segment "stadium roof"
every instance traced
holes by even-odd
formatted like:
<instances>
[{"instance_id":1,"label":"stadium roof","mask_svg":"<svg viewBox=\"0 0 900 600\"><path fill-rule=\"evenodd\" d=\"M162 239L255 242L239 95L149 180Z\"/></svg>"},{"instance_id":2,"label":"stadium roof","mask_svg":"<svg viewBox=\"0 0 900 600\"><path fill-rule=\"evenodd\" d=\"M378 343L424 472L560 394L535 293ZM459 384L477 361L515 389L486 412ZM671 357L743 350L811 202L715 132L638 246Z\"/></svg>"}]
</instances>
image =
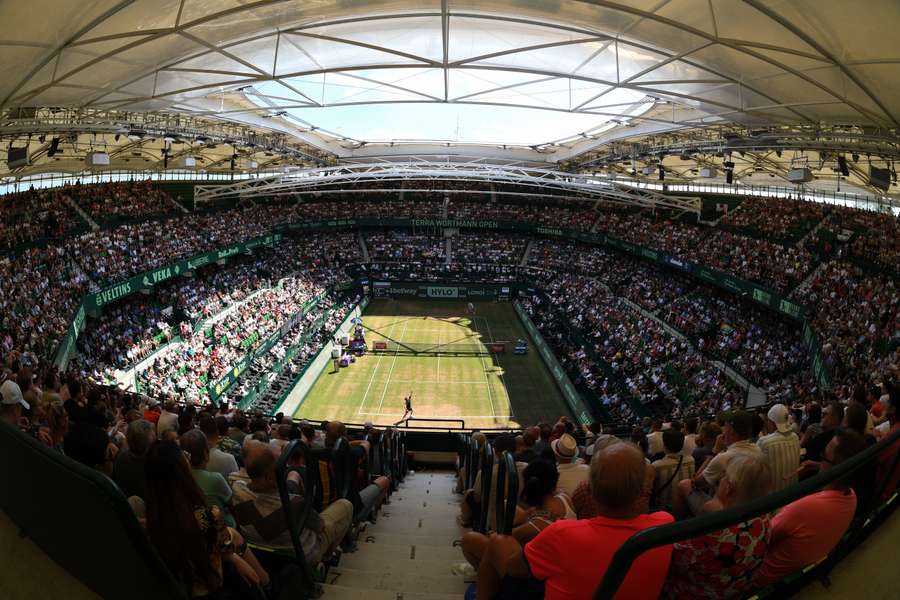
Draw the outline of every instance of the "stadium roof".
<instances>
[{"instance_id":1,"label":"stadium roof","mask_svg":"<svg viewBox=\"0 0 900 600\"><path fill-rule=\"evenodd\" d=\"M74 107L97 114L175 114L219 120L289 137L312 155L341 159L423 153L435 148L464 147L466 153L504 155L546 163L569 161L613 140L717 125L817 127L823 124L853 125L887 132L900 124L900 43L893 29L900 21L900 4L894 0L870 0L864 3L814 0L553 0L353 0L97 0L61 3L53 0L0 4L0 107Z\"/></svg>"}]
</instances>

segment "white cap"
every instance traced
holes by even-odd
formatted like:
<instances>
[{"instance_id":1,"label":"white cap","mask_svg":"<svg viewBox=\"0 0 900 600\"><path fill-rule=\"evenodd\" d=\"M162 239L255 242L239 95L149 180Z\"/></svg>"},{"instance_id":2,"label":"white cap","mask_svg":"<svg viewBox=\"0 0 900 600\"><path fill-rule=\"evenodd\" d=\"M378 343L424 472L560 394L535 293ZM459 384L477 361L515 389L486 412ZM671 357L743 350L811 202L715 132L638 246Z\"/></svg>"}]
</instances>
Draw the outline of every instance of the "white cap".
<instances>
[{"instance_id":1,"label":"white cap","mask_svg":"<svg viewBox=\"0 0 900 600\"><path fill-rule=\"evenodd\" d=\"M774 404L769 410L767 414L768 419L775 423L777 430L782 433L786 433L791 430L791 426L789 422L789 412L786 406L782 404Z\"/></svg>"},{"instance_id":2,"label":"white cap","mask_svg":"<svg viewBox=\"0 0 900 600\"><path fill-rule=\"evenodd\" d=\"M30 405L24 400L20 387L16 382L8 379L0 387L0 395L2 395L2 405L10 405L21 404L26 410L30 409Z\"/></svg>"}]
</instances>

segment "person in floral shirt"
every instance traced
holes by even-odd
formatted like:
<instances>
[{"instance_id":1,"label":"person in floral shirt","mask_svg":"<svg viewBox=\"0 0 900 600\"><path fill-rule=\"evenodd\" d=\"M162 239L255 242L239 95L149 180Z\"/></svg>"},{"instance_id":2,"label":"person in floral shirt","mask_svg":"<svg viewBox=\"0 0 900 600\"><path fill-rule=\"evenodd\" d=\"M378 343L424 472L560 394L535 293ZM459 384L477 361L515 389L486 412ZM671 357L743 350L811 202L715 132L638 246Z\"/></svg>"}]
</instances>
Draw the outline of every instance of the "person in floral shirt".
<instances>
[{"instance_id":1,"label":"person in floral shirt","mask_svg":"<svg viewBox=\"0 0 900 600\"><path fill-rule=\"evenodd\" d=\"M671 567L661 597L668 600L690 599L727 600L742 597L751 586L753 572L762 564L770 537L771 525L769 515L762 515L751 520L702 536L674 544ZM746 502L768 493L771 486L771 475L767 464L763 458L739 455L729 462L725 475L721 480L716 494L724 509Z\"/></svg>"}]
</instances>

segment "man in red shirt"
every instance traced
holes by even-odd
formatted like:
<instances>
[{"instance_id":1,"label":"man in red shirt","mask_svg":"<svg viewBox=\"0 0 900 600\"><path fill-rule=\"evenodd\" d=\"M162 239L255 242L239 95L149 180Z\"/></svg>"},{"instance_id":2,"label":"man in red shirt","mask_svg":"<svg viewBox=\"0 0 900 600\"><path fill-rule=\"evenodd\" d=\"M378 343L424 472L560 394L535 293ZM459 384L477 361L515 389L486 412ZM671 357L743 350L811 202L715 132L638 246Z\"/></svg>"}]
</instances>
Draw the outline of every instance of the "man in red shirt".
<instances>
[{"instance_id":1,"label":"man in red shirt","mask_svg":"<svg viewBox=\"0 0 900 600\"><path fill-rule=\"evenodd\" d=\"M767 547L763 563L753 576L754 585L763 587L823 558L834 548L849 526L856 510L857 498L850 485L852 478L842 478L831 483L821 491L804 497L786 506L772 518L771 539ZM823 452L819 470L824 471L850 458L867 447L865 439L855 431L840 427Z\"/></svg>"},{"instance_id":2,"label":"man in red shirt","mask_svg":"<svg viewBox=\"0 0 900 600\"><path fill-rule=\"evenodd\" d=\"M147 421L152 423L155 427L158 421L161 414L161 410L159 404L159 400L151 399L148 403L148 407L143 413L143 420Z\"/></svg>"},{"instance_id":3,"label":"man in red shirt","mask_svg":"<svg viewBox=\"0 0 900 600\"><path fill-rule=\"evenodd\" d=\"M477 585L477 600L492 600L505 584L503 578L530 578L544 582L546 600L590 600L603 577L612 557L625 540L641 530L674 522L670 513L639 514L638 506L648 467L640 450L632 444L618 443L594 454L591 464L590 478L592 492L599 508L599 516L583 520L559 520L547 527L523 548L510 536L493 536L478 572ZM634 562L615 596L618 600L657 600L669 567L672 546L664 546L645 553Z\"/></svg>"}]
</instances>

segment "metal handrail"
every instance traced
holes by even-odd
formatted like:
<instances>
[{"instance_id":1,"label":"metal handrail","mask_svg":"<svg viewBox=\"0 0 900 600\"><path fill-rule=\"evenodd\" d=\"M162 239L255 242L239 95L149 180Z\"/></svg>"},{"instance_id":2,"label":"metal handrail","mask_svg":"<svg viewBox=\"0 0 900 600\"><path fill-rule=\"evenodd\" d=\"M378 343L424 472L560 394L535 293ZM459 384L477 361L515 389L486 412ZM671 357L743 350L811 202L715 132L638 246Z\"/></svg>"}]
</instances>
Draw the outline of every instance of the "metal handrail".
<instances>
[{"instance_id":1,"label":"metal handrail","mask_svg":"<svg viewBox=\"0 0 900 600\"><path fill-rule=\"evenodd\" d=\"M494 459L492 446L489 442L485 442L480 453L481 491L480 512L477 516L475 524L474 530L481 533L487 533L489 524L490 501L492 485L493 469L493 465Z\"/></svg>"},{"instance_id":2,"label":"metal handrail","mask_svg":"<svg viewBox=\"0 0 900 600\"><path fill-rule=\"evenodd\" d=\"M408 425L412 421L430 422L453 423L460 423L459 429L466 429L465 420L456 418L431 418L409 417L398 422L393 426L397 427L402 426L408 429L435 429L435 427Z\"/></svg>"},{"instance_id":3,"label":"metal handrail","mask_svg":"<svg viewBox=\"0 0 900 600\"><path fill-rule=\"evenodd\" d=\"M348 499L350 495L350 491L354 476L355 469L354 460L350 450L349 444L342 438L337 438L334 446L331 452L331 461L335 470L336 480L336 486L338 497L344 499Z\"/></svg>"},{"instance_id":4,"label":"metal handrail","mask_svg":"<svg viewBox=\"0 0 900 600\"><path fill-rule=\"evenodd\" d=\"M300 538L303 527L313 509L318 481L314 476L314 461L311 449L301 440L293 440L286 444L276 464L276 478L279 495L287 524L294 552L294 560L301 570L304 586L309 593L313 592L316 588L315 579L313 575L311 566L307 563ZM299 510L295 510L290 498L290 493L287 487L287 477L292 472L297 472L302 478L303 483L302 502ZM304 456L304 469L287 464L298 447Z\"/></svg>"},{"instance_id":5,"label":"metal handrail","mask_svg":"<svg viewBox=\"0 0 900 600\"><path fill-rule=\"evenodd\" d=\"M738 506L667 525L649 528L633 535L620 546L607 567L603 578L594 595L594 600L609 600L614 597L634 561L646 551L680 541L711 533L772 511L797 500L855 471L869 463L889 447L900 441L900 430L849 459L804 481ZM898 449L891 468L886 477L890 478L900 462L900 449ZM883 484L879 492L885 489Z\"/></svg>"},{"instance_id":6,"label":"metal handrail","mask_svg":"<svg viewBox=\"0 0 900 600\"><path fill-rule=\"evenodd\" d=\"M504 451L498 463L497 484L496 489L497 493L496 504L496 530L498 534L508 535L512 533L519 493L519 479L514 457L509 451Z\"/></svg>"},{"instance_id":7,"label":"metal handrail","mask_svg":"<svg viewBox=\"0 0 900 600\"><path fill-rule=\"evenodd\" d=\"M481 444L478 440L472 439L468 451L468 467L467 474L466 489L473 489L475 480L480 466L479 458L481 450Z\"/></svg>"}]
</instances>

